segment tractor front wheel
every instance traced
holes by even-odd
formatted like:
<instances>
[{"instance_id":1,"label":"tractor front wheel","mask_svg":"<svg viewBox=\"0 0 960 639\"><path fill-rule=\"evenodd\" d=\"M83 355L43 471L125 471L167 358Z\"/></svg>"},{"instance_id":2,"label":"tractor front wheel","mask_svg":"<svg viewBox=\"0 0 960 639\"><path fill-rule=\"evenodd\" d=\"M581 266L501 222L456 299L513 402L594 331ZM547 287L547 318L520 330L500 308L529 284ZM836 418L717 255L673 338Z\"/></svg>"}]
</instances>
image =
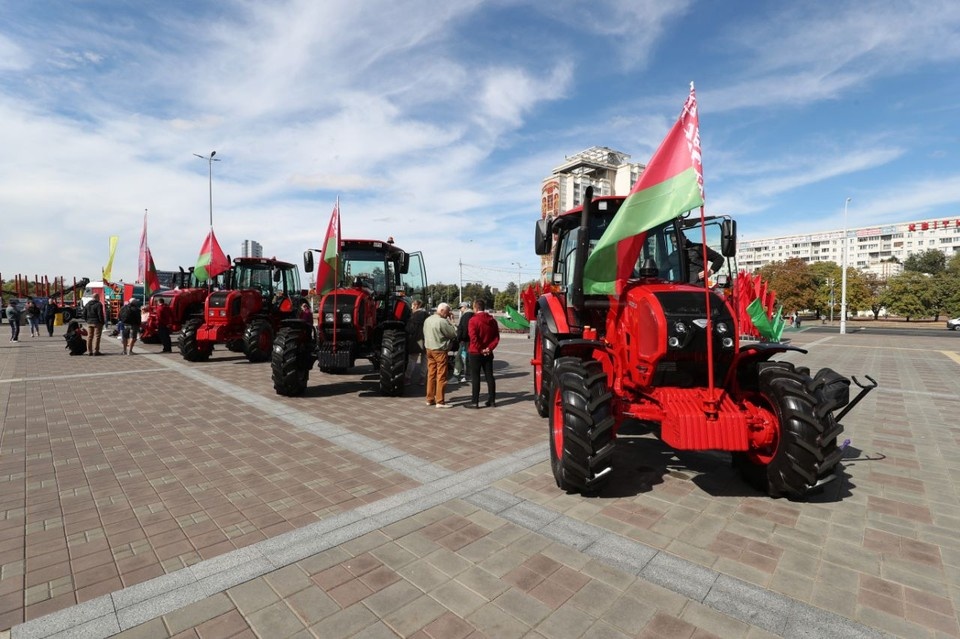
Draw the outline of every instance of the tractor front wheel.
<instances>
[{"instance_id":1,"label":"tractor front wheel","mask_svg":"<svg viewBox=\"0 0 960 639\"><path fill-rule=\"evenodd\" d=\"M756 389L747 393L746 401L754 403L761 413L767 414L774 424L776 435L769 444L734 455L734 462L749 483L773 497L801 498L810 490L826 483L834 478L834 470L843 452L837 447L837 437L842 431L842 426L833 418L832 410L845 402L841 377L832 371L820 371L813 380L806 369L798 369L788 362L762 362L757 364Z\"/></svg>"},{"instance_id":2,"label":"tractor front wheel","mask_svg":"<svg viewBox=\"0 0 960 639\"><path fill-rule=\"evenodd\" d=\"M592 360L584 361L575 357L560 357L555 363L549 417L549 434L552 470L558 487L569 492L596 493L610 479L615 444L614 431L614 418L611 412L612 395L607 386L607 378L599 362Z\"/></svg>"},{"instance_id":3,"label":"tractor front wheel","mask_svg":"<svg viewBox=\"0 0 960 639\"><path fill-rule=\"evenodd\" d=\"M271 356L273 341L273 331L270 325L266 320L260 319L255 319L250 322L246 328L243 338L243 351L248 361L255 363L267 361Z\"/></svg>"},{"instance_id":4,"label":"tractor front wheel","mask_svg":"<svg viewBox=\"0 0 960 639\"><path fill-rule=\"evenodd\" d=\"M181 354L184 359L191 362L200 362L209 360L212 351L212 345L206 342L200 342L197 338L197 333L199 329L203 324L203 320L199 319L193 319L186 322L179 333L178 346Z\"/></svg>"},{"instance_id":5,"label":"tractor front wheel","mask_svg":"<svg viewBox=\"0 0 960 639\"><path fill-rule=\"evenodd\" d=\"M277 394L291 397L300 395L306 390L312 361L307 360L309 345L309 331L292 328L283 328L277 336L273 344L271 360L272 381Z\"/></svg>"},{"instance_id":6,"label":"tractor front wheel","mask_svg":"<svg viewBox=\"0 0 960 639\"><path fill-rule=\"evenodd\" d=\"M405 368L407 363L406 340L406 332L398 330L386 330L383 334L381 345L379 361L380 387L381 393L388 396L400 396L404 393L405 381Z\"/></svg>"},{"instance_id":7,"label":"tractor front wheel","mask_svg":"<svg viewBox=\"0 0 960 639\"><path fill-rule=\"evenodd\" d=\"M546 325L546 321L538 318L536 326L534 348L534 360L540 363L534 365L534 397L536 410L541 417L548 417L552 400L553 372L555 355L558 345L557 337L551 333Z\"/></svg>"}]
</instances>

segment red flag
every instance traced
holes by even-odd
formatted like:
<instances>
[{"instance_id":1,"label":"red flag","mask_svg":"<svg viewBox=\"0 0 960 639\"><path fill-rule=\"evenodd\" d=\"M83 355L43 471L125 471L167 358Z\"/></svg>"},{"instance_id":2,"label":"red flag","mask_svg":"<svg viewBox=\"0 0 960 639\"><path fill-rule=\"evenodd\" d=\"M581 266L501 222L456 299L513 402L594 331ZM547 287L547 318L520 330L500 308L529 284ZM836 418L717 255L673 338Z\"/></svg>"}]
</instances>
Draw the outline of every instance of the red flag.
<instances>
[{"instance_id":1,"label":"red flag","mask_svg":"<svg viewBox=\"0 0 960 639\"><path fill-rule=\"evenodd\" d=\"M336 203L331 216L323 243L320 262L318 268L316 283L316 290L319 295L323 295L335 289L337 281L338 260L341 248L339 198Z\"/></svg>"},{"instance_id":2,"label":"red flag","mask_svg":"<svg viewBox=\"0 0 960 639\"><path fill-rule=\"evenodd\" d=\"M640 252L644 232L703 204L704 200L698 113L694 88L691 82L690 93L679 118L655 152L630 193L586 261L584 275L584 289L587 294L613 294L620 287L616 284L629 278Z\"/></svg>"},{"instance_id":3,"label":"red flag","mask_svg":"<svg viewBox=\"0 0 960 639\"><path fill-rule=\"evenodd\" d=\"M138 279L144 284L144 293L145 299L149 298L152 294L160 290L160 285L154 262L147 241L147 213L145 210L143 226L140 242L140 246L138 264Z\"/></svg>"},{"instance_id":4,"label":"red flag","mask_svg":"<svg viewBox=\"0 0 960 639\"><path fill-rule=\"evenodd\" d=\"M211 229L202 246L194 272L196 279L200 282L213 278L229 269L230 265L225 255L219 245L215 237L213 230Z\"/></svg>"}]
</instances>

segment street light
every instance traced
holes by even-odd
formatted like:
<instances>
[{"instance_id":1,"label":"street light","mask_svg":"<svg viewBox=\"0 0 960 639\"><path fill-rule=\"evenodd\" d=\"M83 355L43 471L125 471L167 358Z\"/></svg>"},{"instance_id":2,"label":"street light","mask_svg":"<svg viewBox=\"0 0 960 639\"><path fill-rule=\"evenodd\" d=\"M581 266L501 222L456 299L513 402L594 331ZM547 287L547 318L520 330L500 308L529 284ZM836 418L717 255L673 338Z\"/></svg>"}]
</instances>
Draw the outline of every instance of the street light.
<instances>
[{"instance_id":1,"label":"street light","mask_svg":"<svg viewBox=\"0 0 960 639\"><path fill-rule=\"evenodd\" d=\"M212 162L221 160L214 158L216 151L211 151L208 157L194 153L194 156L204 160L208 161L209 181L209 219L211 230L213 226L212 215Z\"/></svg>"},{"instance_id":2,"label":"street light","mask_svg":"<svg viewBox=\"0 0 960 639\"><path fill-rule=\"evenodd\" d=\"M520 304L521 298L520 294L521 278L522 277L521 272L522 267L520 263L516 262L513 262L512 265L516 265L518 268L517 293L517 310L520 311Z\"/></svg>"},{"instance_id":3,"label":"street light","mask_svg":"<svg viewBox=\"0 0 960 639\"><path fill-rule=\"evenodd\" d=\"M842 267L841 304L840 334L846 334L846 323L847 307L846 298L848 251L847 228L847 215L848 205L852 198L846 197L844 205L844 219L843 242Z\"/></svg>"}]
</instances>

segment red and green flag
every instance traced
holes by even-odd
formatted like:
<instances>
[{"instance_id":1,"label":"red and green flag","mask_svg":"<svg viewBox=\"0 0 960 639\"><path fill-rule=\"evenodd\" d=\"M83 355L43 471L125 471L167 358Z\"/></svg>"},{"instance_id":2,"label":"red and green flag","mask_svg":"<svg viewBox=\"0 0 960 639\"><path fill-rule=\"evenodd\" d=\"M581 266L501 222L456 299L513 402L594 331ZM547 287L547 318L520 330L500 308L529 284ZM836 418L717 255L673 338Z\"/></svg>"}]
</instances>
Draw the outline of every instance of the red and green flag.
<instances>
[{"instance_id":1,"label":"red and green flag","mask_svg":"<svg viewBox=\"0 0 960 639\"><path fill-rule=\"evenodd\" d=\"M324 295L335 289L337 280L338 261L341 250L339 199L337 199L326 233L321 252L321 256L316 279L316 290L318 295Z\"/></svg>"},{"instance_id":2,"label":"red and green flag","mask_svg":"<svg viewBox=\"0 0 960 639\"><path fill-rule=\"evenodd\" d=\"M704 201L698 114L694 88L691 82L690 93L679 118L653 155L628 196L587 259L584 271L584 293L615 295L630 276L642 249L643 233L688 211L703 205Z\"/></svg>"},{"instance_id":3,"label":"red and green flag","mask_svg":"<svg viewBox=\"0 0 960 639\"><path fill-rule=\"evenodd\" d=\"M143 283L145 301L154 293L160 290L160 284L155 265L148 245L147 236L147 213L145 210L143 226L140 242L140 246L138 264L138 279Z\"/></svg>"},{"instance_id":4,"label":"red and green flag","mask_svg":"<svg viewBox=\"0 0 960 639\"><path fill-rule=\"evenodd\" d=\"M219 245L215 237L213 230L211 229L202 246L194 272L197 281L202 282L213 278L229 269L229 262Z\"/></svg>"}]
</instances>

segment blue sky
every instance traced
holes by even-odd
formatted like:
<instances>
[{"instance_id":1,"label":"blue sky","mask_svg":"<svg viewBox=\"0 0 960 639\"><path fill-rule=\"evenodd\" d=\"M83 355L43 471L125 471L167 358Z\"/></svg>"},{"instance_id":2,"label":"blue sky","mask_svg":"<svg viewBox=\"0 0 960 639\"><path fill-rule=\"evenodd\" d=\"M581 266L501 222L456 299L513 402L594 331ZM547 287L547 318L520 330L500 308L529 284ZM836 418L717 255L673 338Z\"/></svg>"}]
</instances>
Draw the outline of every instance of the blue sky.
<instances>
[{"instance_id":1,"label":"blue sky","mask_svg":"<svg viewBox=\"0 0 960 639\"><path fill-rule=\"evenodd\" d=\"M517 262L525 280L539 273L532 241L542 179L567 156L594 145L610 146L645 163L678 115L693 80L699 102L707 212L734 214L745 238L841 228L844 198L850 197L849 226L960 215L960 81L960 2L853 2L571 1L411 1L141 2L0 0L0 273L99 277L113 233L120 236L113 276L134 281L143 211L149 209L149 243L159 269L193 265L209 225L207 163L192 155L218 151L213 176L214 228L224 251L237 256L242 239L259 240L268 255L300 263L303 249L319 246L335 200L340 196L344 237L394 237L400 247L424 252L430 281L456 282L462 277L498 286L517 279Z\"/></svg>"}]
</instances>

